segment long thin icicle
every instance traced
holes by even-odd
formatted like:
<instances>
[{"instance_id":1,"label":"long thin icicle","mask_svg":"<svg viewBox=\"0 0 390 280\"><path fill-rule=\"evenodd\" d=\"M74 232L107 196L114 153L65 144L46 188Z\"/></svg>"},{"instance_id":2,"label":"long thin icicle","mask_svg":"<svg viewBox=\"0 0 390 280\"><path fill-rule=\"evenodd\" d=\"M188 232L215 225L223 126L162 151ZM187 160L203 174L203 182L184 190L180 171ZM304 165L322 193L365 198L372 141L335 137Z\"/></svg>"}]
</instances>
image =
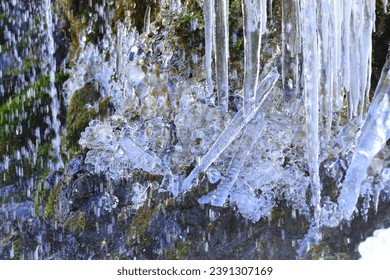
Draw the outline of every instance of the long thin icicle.
<instances>
[{"instance_id":1,"label":"long thin icicle","mask_svg":"<svg viewBox=\"0 0 390 280\"><path fill-rule=\"evenodd\" d=\"M379 152L390 137L390 54L389 54L381 75L380 81L375 92L374 100L371 104L356 145L356 149L350 165L347 171L346 177L343 183L340 195L338 201L342 217L346 219L350 219L353 213L360 194L361 184L367 176L367 169L375 155Z\"/></svg>"},{"instance_id":2,"label":"long thin icicle","mask_svg":"<svg viewBox=\"0 0 390 280\"><path fill-rule=\"evenodd\" d=\"M351 30L351 19L352 5L351 0L343 1L343 19L342 28L343 32L342 37L342 47L343 73L342 71L343 79L343 84L346 91L350 91L350 72L351 74L350 65L350 54L351 46L350 42ZM349 118L352 118L352 113L351 106L349 106Z\"/></svg>"},{"instance_id":3,"label":"long thin icicle","mask_svg":"<svg viewBox=\"0 0 390 280\"><path fill-rule=\"evenodd\" d=\"M228 43L229 39L228 28L228 0L214 0L215 6L215 39L216 49L215 54L216 76L217 91L218 97L218 101L219 107L222 112L227 112L228 108L228 96L229 92L228 73L229 46Z\"/></svg>"},{"instance_id":4,"label":"long thin icicle","mask_svg":"<svg viewBox=\"0 0 390 280\"><path fill-rule=\"evenodd\" d=\"M332 2L331 19L331 28L332 32L330 32L330 50L331 54L330 59L332 67L331 82L333 109L332 111L336 112L341 110L342 106L343 99L342 92L342 80L341 76L342 70L342 27L343 1Z\"/></svg>"},{"instance_id":5,"label":"long thin icicle","mask_svg":"<svg viewBox=\"0 0 390 280\"><path fill-rule=\"evenodd\" d=\"M362 118L366 110L368 104L368 100L370 89L371 67L371 62L372 44L371 35L373 31L374 27L375 15L375 2L368 0L364 0L364 4L362 6L363 11L362 20L362 31L360 43L361 44L360 49L360 57L361 62L360 67L360 86L361 100L358 114Z\"/></svg>"},{"instance_id":6,"label":"long thin icicle","mask_svg":"<svg viewBox=\"0 0 390 280\"><path fill-rule=\"evenodd\" d=\"M335 32L331 29L332 25L331 14L331 5L330 0L321 0L321 12L319 16L320 21L319 23L320 29L319 33L321 51L320 52L321 64L321 68L326 74L321 77L320 90L322 92L320 104L321 104L321 112L322 122L324 125L324 135L322 143L326 145L329 139L331 134L331 130L333 110L333 96L331 91L333 74L332 71L333 70L332 63L329 63L329 58L335 59L334 54L331 49L337 46L331 45L334 42L333 37Z\"/></svg>"},{"instance_id":7,"label":"long thin icicle","mask_svg":"<svg viewBox=\"0 0 390 280\"><path fill-rule=\"evenodd\" d=\"M321 188L319 176L319 127L318 86L319 79L318 78L318 48L316 27L317 4L317 0L302 0L301 12L302 20L302 42L303 64L303 75L306 117L306 143L307 149L306 154L308 162L311 181L312 200L312 204L315 208L315 215L318 216L319 212L321 192Z\"/></svg>"},{"instance_id":8,"label":"long thin icicle","mask_svg":"<svg viewBox=\"0 0 390 280\"><path fill-rule=\"evenodd\" d=\"M259 85L257 95L256 106L250 115L246 117L244 117L242 109L239 111L226 127L224 130L201 160L199 165L195 167L192 171L183 182L181 187L181 191L185 191L189 190L192 186L193 180L197 177L200 172L204 172L210 166L238 135L242 128L246 126L252 119L263 104L268 95L279 77L278 71L274 68L261 82Z\"/></svg>"},{"instance_id":9,"label":"long thin icicle","mask_svg":"<svg viewBox=\"0 0 390 280\"><path fill-rule=\"evenodd\" d=\"M299 54L301 50L300 33L300 21L299 0L283 0L282 3L282 69L282 81L283 89L285 94L290 94L292 90L297 93L299 90Z\"/></svg>"},{"instance_id":10,"label":"long thin icicle","mask_svg":"<svg viewBox=\"0 0 390 280\"><path fill-rule=\"evenodd\" d=\"M350 37L351 35L350 44L350 79L351 77L350 86L350 91L349 95L350 105L350 116L354 118L359 117L358 112L359 103L361 95L360 88L361 87L360 70L361 65L364 63L361 59L361 46L360 42L365 39L359 37L362 33L362 19L361 17L362 3L355 3L361 1L354 1L352 6L351 23L351 30Z\"/></svg>"},{"instance_id":11,"label":"long thin icicle","mask_svg":"<svg viewBox=\"0 0 390 280\"><path fill-rule=\"evenodd\" d=\"M150 21L151 9L150 5L148 5L145 13L144 20L144 32L147 34L149 34L150 30Z\"/></svg>"},{"instance_id":12,"label":"long thin icicle","mask_svg":"<svg viewBox=\"0 0 390 280\"><path fill-rule=\"evenodd\" d=\"M207 195L198 200L202 204L209 203L214 206L222 206L226 200L229 194L231 189L235 183L239 175L241 169L244 164L247 157L260 136L264 128L266 123L260 112L258 112L251 122L246 127L242 137L237 151L235 155L231 161L228 168L227 174L223 178L220 183L217 189L213 191Z\"/></svg>"},{"instance_id":13,"label":"long thin icicle","mask_svg":"<svg viewBox=\"0 0 390 280\"><path fill-rule=\"evenodd\" d=\"M212 57L214 41L214 27L215 21L214 0L205 0L204 3L203 10L205 25L205 61L206 83L206 90L209 96L213 93L212 65Z\"/></svg>"},{"instance_id":14,"label":"long thin icicle","mask_svg":"<svg viewBox=\"0 0 390 280\"><path fill-rule=\"evenodd\" d=\"M261 21L265 20L262 15L267 13L263 8L265 0L243 0L244 33L245 70L244 73L244 105L243 107L245 116L249 115L255 106L256 92L259 77L260 59L261 39L263 31L263 27L266 23Z\"/></svg>"}]
</instances>

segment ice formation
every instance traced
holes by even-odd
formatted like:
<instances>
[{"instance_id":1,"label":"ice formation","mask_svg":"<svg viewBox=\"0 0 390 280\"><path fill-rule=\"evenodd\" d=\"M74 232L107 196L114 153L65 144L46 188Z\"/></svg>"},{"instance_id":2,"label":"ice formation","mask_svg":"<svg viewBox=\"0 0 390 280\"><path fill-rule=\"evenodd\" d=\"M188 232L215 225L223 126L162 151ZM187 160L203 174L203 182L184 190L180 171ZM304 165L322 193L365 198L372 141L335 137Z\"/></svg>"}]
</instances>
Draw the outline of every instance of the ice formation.
<instances>
[{"instance_id":1,"label":"ice formation","mask_svg":"<svg viewBox=\"0 0 390 280\"><path fill-rule=\"evenodd\" d=\"M204 0L204 7L203 11L205 24L205 59L206 81L206 90L208 95L212 95L213 91L212 64L212 55L213 51L215 52L214 44L215 38L214 31L215 33L214 26L215 19L214 4L214 0Z\"/></svg>"},{"instance_id":2,"label":"ice formation","mask_svg":"<svg viewBox=\"0 0 390 280\"><path fill-rule=\"evenodd\" d=\"M215 37L215 61L216 83L218 100L219 106L222 112L226 112L228 109L229 83L228 74L229 46L228 14L229 13L228 0L214 0L215 8L215 27L214 31Z\"/></svg>"},{"instance_id":3,"label":"ice formation","mask_svg":"<svg viewBox=\"0 0 390 280\"><path fill-rule=\"evenodd\" d=\"M373 100L357 140L355 151L350 165L347 171L346 177L342 185L341 193L338 201L343 218L349 219L352 215L359 197L362 184L367 176L367 169L375 156L384 146L386 142L390 137L390 56L388 56L387 61L382 71L380 80L375 92Z\"/></svg>"},{"instance_id":4,"label":"ice formation","mask_svg":"<svg viewBox=\"0 0 390 280\"><path fill-rule=\"evenodd\" d=\"M103 172L113 180L129 177L134 169L164 177L160 188L178 195L198 186L203 172L215 189L199 199L199 202L224 207L226 200L237 207L243 216L255 222L270 214L277 201L286 200L293 210L315 221L313 231L320 226L337 226L342 218L350 219L360 194L378 197L377 191L389 189L384 179L377 187L371 187L372 176L390 177L384 156L379 156L389 135L388 64L385 68L371 105L369 101L371 66L371 38L375 17L375 2L368 0L329 1L305 0L282 1L282 17L281 52L270 47L270 41L262 38L275 31L266 29L271 16L265 0L243 0L244 77L239 89L234 93L229 90L235 77L229 69L228 6L226 0L204 0L203 5L205 44L204 73L190 73L200 79L187 80L173 72L170 66L186 68L180 63L185 51L172 52L174 42L167 40L170 30L158 31L150 17L150 9L146 11L144 33L138 34L129 22L118 23L116 33L112 33L109 27L99 49L91 44L83 45L65 87L68 100L73 92L92 80L99 85L103 96L109 96L115 113L104 121L92 121L82 135L80 145L90 148L85 161L91 165L91 172ZM321 165L324 173L334 179L333 188L341 187L340 198L324 196L320 173ZM138 187L140 194L134 196L138 206L143 201L145 188ZM273 58L261 60L262 54L271 50ZM243 99L233 104L228 103L233 94ZM184 8L179 5L168 7L180 14ZM194 168L188 174L185 168L190 166ZM281 67L275 61L281 57ZM311 199L306 199L309 192Z\"/></svg>"},{"instance_id":5,"label":"ice formation","mask_svg":"<svg viewBox=\"0 0 390 280\"><path fill-rule=\"evenodd\" d=\"M244 57L245 61L244 76L244 115L246 116L251 113L255 104L256 95L256 91L258 83L260 67L261 38L265 30L266 22L264 15L266 15L266 0L245 0L242 2L243 6L244 30L244 49L245 53Z\"/></svg>"}]
</instances>

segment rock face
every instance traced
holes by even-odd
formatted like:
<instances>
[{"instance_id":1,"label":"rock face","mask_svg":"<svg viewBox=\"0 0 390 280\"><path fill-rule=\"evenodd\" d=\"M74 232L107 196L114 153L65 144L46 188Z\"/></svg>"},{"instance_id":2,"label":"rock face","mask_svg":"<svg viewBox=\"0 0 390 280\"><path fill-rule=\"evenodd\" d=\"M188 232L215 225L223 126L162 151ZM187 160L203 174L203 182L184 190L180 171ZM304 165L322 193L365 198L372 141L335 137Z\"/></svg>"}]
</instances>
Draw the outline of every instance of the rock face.
<instances>
[{"instance_id":1,"label":"rock face","mask_svg":"<svg viewBox=\"0 0 390 280\"><path fill-rule=\"evenodd\" d=\"M220 137L228 126L237 129L233 122L243 108L244 52L243 25L241 1L230 1L229 36L230 42L229 79L229 106L227 114L220 111L215 93L205 91L205 23L202 10L204 1L189 0L185 1L85 1L57 0L54 9L57 15L54 39L57 45L55 56L59 74L56 85L63 98L59 117L62 122L62 151L66 167L55 171L51 149L52 129L50 125L50 101L47 96L49 76L32 81L34 94L26 88L18 95L15 88L16 74L9 70L4 77L7 91L1 97L0 174L4 178L0 185L0 259L332 259L359 259L357 246L376 229L390 227L388 189L383 183L389 176L389 144L382 149L369 168L369 176L358 203L359 210L350 222L336 220L337 227L327 227L333 223L331 217L319 230L321 238L315 241L308 233L313 229L313 208L310 203L309 169L305 154L304 106L302 92L284 91L285 85L278 80L269 85L272 98L266 99L259 110L265 115L264 133L259 135L250 131L254 121L247 120L248 126L242 127L224 148L212 158L206 171L195 172L212 150L216 142L224 144ZM319 167L324 210L321 215L332 214L353 152L355 135L359 125L348 121L342 112L338 117L343 126L340 136L328 156L322 159ZM260 84L266 86L267 74L282 72L281 33L286 27L282 22L282 1L275 0L268 10L274 16L268 21L262 41ZM389 31L389 17L381 12L382 6L377 11L379 33L374 35L374 84L378 82L384 59L382 55L385 36ZM217 193L222 183L234 177L235 181L220 207L199 203L200 198ZM14 63L7 52L0 52L0 66L3 71ZM374 197L371 185L381 185L382 191ZM182 183L187 178L193 178L184 192ZM24 77L31 76L29 65L17 70L28 70ZM0 31L0 41L4 43L5 37ZM7 21L7 28L17 28Z\"/></svg>"}]
</instances>

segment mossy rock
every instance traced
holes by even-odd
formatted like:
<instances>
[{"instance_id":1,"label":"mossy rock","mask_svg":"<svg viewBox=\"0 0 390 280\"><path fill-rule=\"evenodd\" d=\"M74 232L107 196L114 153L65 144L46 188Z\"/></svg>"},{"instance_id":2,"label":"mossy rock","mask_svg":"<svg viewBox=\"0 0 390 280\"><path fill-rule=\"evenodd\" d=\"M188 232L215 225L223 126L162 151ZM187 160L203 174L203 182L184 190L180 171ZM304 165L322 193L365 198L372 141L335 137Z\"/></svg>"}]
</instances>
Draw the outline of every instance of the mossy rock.
<instances>
[{"instance_id":1,"label":"mossy rock","mask_svg":"<svg viewBox=\"0 0 390 280\"><path fill-rule=\"evenodd\" d=\"M44 211L44 217L46 218L50 217L49 218L55 219L56 217L56 208L59 201L59 200L61 189L60 185L58 183L52 190L48 197L48 199L47 204Z\"/></svg>"},{"instance_id":2,"label":"mossy rock","mask_svg":"<svg viewBox=\"0 0 390 280\"><path fill-rule=\"evenodd\" d=\"M20 149L27 144L26 140L31 140L33 144L38 137L44 141L48 139L52 136L52 132L47 132L48 128L45 117L51 115L51 99L49 94L50 82L49 76L45 76L37 81L31 88L22 92L22 93L11 98L4 105L0 106L0 125L1 129L0 136L0 155L3 161L5 155L9 155ZM62 86L63 82L67 79L67 75L60 73L56 75L55 84L58 90ZM37 129L39 129L39 135L37 135Z\"/></svg>"},{"instance_id":3,"label":"mossy rock","mask_svg":"<svg viewBox=\"0 0 390 280\"><path fill-rule=\"evenodd\" d=\"M116 0L114 1L116 9L115 8L114 22L118 21L116 20L124 21L127 15L129 15L133 26L135 26L140 33L144 30L144 20L148 5L150 8L150 21L153 22L156 18L159 11L159 2L155 0L134 0L126 1Z\"/></svg>"},{"instance_id":4,"label":"mossy rock","mask_svg":"<svg viewBox=\"0 0 390 280\"><path fill-rule=\"evenodd\" d=\"M69 230L74 236L78 236L79 234L85 230L87 222L85 213L81 211L74 217L68 218L65 223L64 225L65 229Z\"/></svg>"},{"instance_id":5,"label":"mossy rock","mask_svg":"<svg viewBox=\"0 0 390 280\"><path fill-rule=\"evenodd\" d=\"M335 252L331 247L327 245L327 242L319 242L321 243L311 245L310 248L305 257L305 259L314 260L347 260L352 258L345 253L343 252Z\"/></svg>"},{"instance_id":6,"label":"mossy rock","mask_svg":"<svg viewBox=\"0 0 390 280\"><path fill-rule=\"evenodd\" d=\"M80 149L78 142L81 136L81 132L83 132L91 120L96 119L103 118L109 115L110 103L110 98L102 98L96 88L91 82L82 88L76 91L72 96L66 118L67 131L65 136L66 146L69 151L74 153L79 151Z\"/></svg>"},{"instance_id":7,"label":"mossy rock","mask_svg":"<svg viewBox=\"0 0 390 280\"><path fill-rule=\"evenodd\" d=\"M8 157L10 160L8 169L0 172L0 176L2 179L0 186L17 183L20 178L30 178L33 174L38 175L42 173L47 169L49 164L55 160L52 154L51 145L51 140L54 136L54 132L47 120L47 116L51 116L51 98L49 92L50 84L50 80L49 76L45 76L37 81L32 87L9 99L4 105L0 106L0 160L3 161ZM36 160L32 160L33 157L15 157L15 155L24 151L30 151L38 142L38 147ZM55 78L55 85L58 91L68 76L62 73L58 73Z\"/></svg>"},{"instance_id":8,"label":"mossy rock","mask_svg":"<svg viewBox=\"0 0 390 280\"><path fill-rule=\"evenodd\" d=\"M104 24L104 18L95 10L95 6L102 4L100 0L83 0L79 1L75 0L56 0L55 12L62 17L67 21L69 26L69 30L63 30L66 34L66 36L70 37L71 42L70 59L70 64L72 65L75 56L79 48L80 37L82 33L93 19L91 32L85 33L86 39L86 43L90 42L94 44L98 43L102 38L104 34L99 30L99 26Z\"/></svg>"},{"instance_id":9,"label":"mossy rock","mask_svg":"<svg viewBox=\"0 0 390 280\"><path fill-rule=\"evenodd\" d=\"M190 258L191 245L191 241L185 241L185 242L179 239L175 241L175 242L173 247L165 250L165 258L168 260L185 260Z\"/></svg>"}]
</instances>

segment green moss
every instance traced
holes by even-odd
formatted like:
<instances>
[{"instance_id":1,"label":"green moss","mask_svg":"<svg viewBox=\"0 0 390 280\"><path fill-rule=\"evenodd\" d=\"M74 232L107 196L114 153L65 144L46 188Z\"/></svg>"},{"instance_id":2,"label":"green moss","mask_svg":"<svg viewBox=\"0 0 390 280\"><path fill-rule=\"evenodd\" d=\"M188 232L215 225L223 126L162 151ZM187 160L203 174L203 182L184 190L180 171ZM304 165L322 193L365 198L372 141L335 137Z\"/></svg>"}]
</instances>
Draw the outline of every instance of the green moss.
<instances>
[{"instance_id":1,"label":"green moss","mask_svg":"<svg viewBox=\"0 0 390 280\"><path fill-rule=\"evenodd\" d=\"M24 59L22 66L18 68L13 68L9 67L3 70L3 74L4 76L11 75L17 75L21 74L26 73L33 68L37 66L39 62L37 59L33 58L28 58ZM26 39L22 39L20 42L20 48L26 48L28 45L28 40ZM3 46L2 49L3 51Z\"/></svg>"},{"instance_id":2,"label":"green moss","mask_svg":"<svg viewBox=\"0 0 390 280\"><path fill-rule=\"evenodd\" d=\"M192 52L196 49L198 51L200 56L204 56L204 46L203 48L204 40L204 23L203 10L196 1L191 1L187 7L182 17L178 21L175 32L177 35L179 44L188 50ZM194 21L197 21L197 27L194 31L191 26Z\"/></svg>"},{"instance_id":3,"label":"green moss","mask_svg":"<svg viewBox=\"0 0 390 280\"><path fill-rule=\"evenodd\" d=\"M78 142L82 133L88 125L91 120L105 117L108 115L109 105L110 98L100 98L100 95L96 89L92 84L87 84L87 85L75 92L72 96L66 118L67 130L65 138L67 149L72 152L76 152L80 150ZM89 104L89 108L86 106Z\"/></svg>"},{"instance_id":4,"label":"green moss","mask_svg":"<svg viewBox=\"0 0 390 280\"><path fill-rule=\"evenodd\" d=\"M142 170L135 170L133 173L133 179L138 182L142 182L146 181L151 182L157 182L160 184L161 184L164 177L161 175L157 175L141 171Z\"/></svg>"},{"instance_id":5,"label":"green moss","mask_svg":"<svg viewBox=\"0 0 390 280\"><path fill-rule=\"evenodd\" d=\"M58 204L60 193L61 188L60 185L56 185L52 190L48 197L48 201L44 211L44 216L45 218L49 217L50 218L55 219L56 216L55 211L56 207Z\"/></svg>"},{"instance_id":6,"label":"green moss","mask_svg":"<svg viewBox=\"0 0 390 280\"><path fill-rule=\"evenodd\" d=\"M191 242L189 241L183 242L185 241L180 240L176 240L172 250L166 250L166 258L169 260L184 260L189 258L189 253L191 246Z\"/></svg>"},{"instance_id":7,"label":"green moss","mask_svg":"<svg viewBox=\"0 0 390 280\"><path fill-rule=\"evenodd\" d=\"M22 239L20 238L16 238L13 242L14 257L12 258L15 260L20 260L21 256L22 244Z\"/></svg>"},{"instance_id":8,"label":"green moss","mask_svg":"<svg viewBox=\"0 0 390 280\"><path fill-rule=\"evenodd\" d=\"M68 33L71 40L70 61L71 66L79 48L80 37L83 31L88 26L91 21L92 25L92 31L85 35L86 37L86 43L91 42L95 44L102 38L103 34L99 30L99 25L103 24L102 19L98 16L96 21L92 21L97 15L97 11L95 11L95 4L100 4L101 6L101 1L97 0L88 1L82 0L83 1L71 0L57 0L56 2L57 6L56 9L60 15L68 21L69 25L69 30L63 30Z\"/></svg>"},{"instance_id":9,"label":"green moss","mask_svg":"<svg viewBox=\"0 0 390 280\"><path fill-rule=\"evenodd\" d=\"M78 235L85 230L86 226L86 217L85 213L81 211L82 212L79 212L77 216L73 218L68 218L65 223L64 225L65 229L69 230L72 234L76 236Z\"/></svg>"},{"instance_id":10,"label":"green moss","mask_svg":"<svg viewBox=\"0 0 390 280\"><path fill-rule=\"evenodd\" d=\"M123 1L117 0L110 2L115 2L116 7L115 11L114 20L113 22L117 22L117 20L124 21L127 15L129 15L133 26L135 26L140 33L144 30L144 21L145 15L148 5L151 7L150 14L150 19L152 23L155 20L159 11L159 5L158 1L133 0Z\"/></svg>"},{"instance_id":11,"label":"green moss","mask_svg":"<svg viewBox=\"0 0 390 280\"><path fill-rule=\"evenodd\" d=\"M305 257L306 259L319 260L345 260L352 259L346 253L340 252L335 252L324 242L320 242L319 244L315 244L311 245L310 249L306 255Z\"/></svg>"},{"instance_id":12,"label":"green moss","mask_svg":"<svg viewBox=\"0 0 390 280\"><path fill-rule=\"evenodd\" d=\"M26 140L29 139L34 143L37 138L36 129L39 129L40 134L39 136L41 140L46 140L45 131L48 127L45 121L45 116L50 114L51 99L47 89L50 87L50 78L46 76L37 81L33 86L31 91L26 90L10 99L4 105L0 106L0 125L1 129L0 138L0 155L2 156L12 153L21 148L26 144ZM56 86L59 87L65 80L67 76L61 73L56 75Z\"/></svg>"},{"instance_id":13,"label":"green moss","mask_svg":"<svg viewBox=\"0 0 390 280\"><path fill-rule=\"evenodd\" d=\"M129 228L127 230L128 235L132 238L136 238L142 240L149 239L149 234L147 231L150 222L155 215L157 211L157 210L152 207L148 207L147 205L143 205L137 212L133 219L131 224Z\"/></svg>"},{"instance_id":14,"label":"green moss","mask_svg":"<svg viewBox=\"0 0 390 280\"><path fill-rule=\"evenodd\" d=\"M35 216L38 216L39 214L39 210L40 206L44 206L47 205L48 199L51 191L44 189L44 182L46 178L49 174L50 173L50 169L48 169L43 172L42 172L40 181L39 181L37 189L34 193L33 195L34 197L34 210Z\"/></svg>"},{"instance_id":15,"label":"green moss","mask_svg":"<svg viewBox=\"0 0 390 280\"><path fill-rule=\"evenodd\" d=\"M51 115L50 109L51 103L51 99L49 94L50 80L48 76L38 80L29 90L25 90L21 93L11 98L4 104L0 108L0 160L4 161L6 156L12 157L19 151L23 149L30 150L30 146L39 141L37 156L37 161L35 162L30 158L24 158L10 163L8 170L0 172L0 177L2 181L2 185L14 184L22 177L31 177L33 174L38 176L48 168L48 164L54 160L51 148L51 140L54 134L49 125L46 121L46 117ZM55 84L58 89L67 78L67 74L57 73Z\"/></svg>"}]
</instances>

